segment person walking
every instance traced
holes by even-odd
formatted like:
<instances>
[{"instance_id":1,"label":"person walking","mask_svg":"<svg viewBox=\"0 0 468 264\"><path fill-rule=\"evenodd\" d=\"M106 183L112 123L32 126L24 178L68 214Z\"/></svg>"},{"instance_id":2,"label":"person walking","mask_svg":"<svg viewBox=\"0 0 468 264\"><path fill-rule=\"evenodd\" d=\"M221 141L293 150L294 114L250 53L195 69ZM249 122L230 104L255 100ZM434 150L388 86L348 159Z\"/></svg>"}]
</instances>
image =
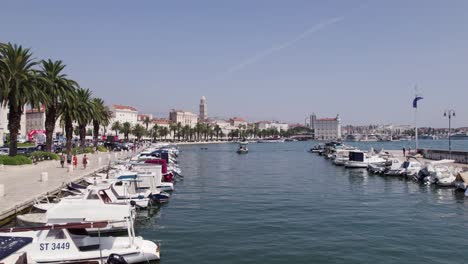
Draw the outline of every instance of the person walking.
<instances>
[{"instance_id":1,"label":"person walking","mask_svg":"<svg viewBox=\"0 0 468 264\"><path fill-rule=\"evenodd\" d=\"M71 153L68 153L67 156L67 165L71 165L72 163L72 157Z\"/></svg>"},{"instance_id":2,"label":"person walking","mask_svg":"<svg viewBox=\"0 0 468 264\"><path fill-rule=\"evenodd\" d=\"M62 153L61 152L60 159L60 163L62 168L64 168L65 159L65 155Z\"/></svg>"},{"instance_id":3,"label":"person walking","mask_svg":"<svg viewBox=\"0 0 468 264\"><path fill-rule=\"evenodd\" d=\"M83 161L82 159L83 164L83 168L86 169L88 163L88 159L86 153L83 157Z\"/></svg>"},{"instance_id":4,"label":"person walking","mask_svg":"<svg viewBox=\"0 0 468 264\"><path fill-rule=\"evenodd\" d=\"M408 155L411 155L411 147L409 147L408 150Z\"/></svg>"},{"instance_id":5,"label":"person walking","mask_svg":"<svg viewBox=\"0 0 468 264\"><path fill-rule=\"evenodd\" d=\"M406 149L407 148L403 147L403 156L406 157Z\"/></svg>"},{"instance_id":6,"label":"person walking","mask_svg":"<svg viewBox=\"0 0 468 264\"><path fill-rule=\"evenodd\" d=\"M78 159L76 155L76 153L73 157L73 165L76 170L78 163Z\"/></svg>"}]
</instances>

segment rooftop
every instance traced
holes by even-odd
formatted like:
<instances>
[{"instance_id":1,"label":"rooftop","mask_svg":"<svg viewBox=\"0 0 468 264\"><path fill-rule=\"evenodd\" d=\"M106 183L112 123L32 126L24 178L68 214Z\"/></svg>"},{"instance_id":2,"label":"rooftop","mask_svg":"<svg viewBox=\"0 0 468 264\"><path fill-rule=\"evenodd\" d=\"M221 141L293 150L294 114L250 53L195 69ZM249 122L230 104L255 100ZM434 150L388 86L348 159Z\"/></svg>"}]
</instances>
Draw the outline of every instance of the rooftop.
<instances>
[{"instance_id":1,"label":"rooftop","mask_svg":"<svg viewBox=\"0 0 468 264\"><path fill-rule=\"evenodd\" d=\"M136 108L129 106L115 104L111 106L113 107L113 108L117 110L124 110L135 111L139 111Z\"/></svg>"}]
</instances>

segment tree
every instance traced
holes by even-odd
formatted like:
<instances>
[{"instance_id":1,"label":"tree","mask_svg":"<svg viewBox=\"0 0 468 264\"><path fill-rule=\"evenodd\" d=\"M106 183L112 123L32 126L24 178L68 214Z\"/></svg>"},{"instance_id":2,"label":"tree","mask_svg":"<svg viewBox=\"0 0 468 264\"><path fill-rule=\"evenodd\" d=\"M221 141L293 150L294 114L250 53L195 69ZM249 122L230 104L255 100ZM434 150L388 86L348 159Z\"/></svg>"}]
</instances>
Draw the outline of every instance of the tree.
<instances>
[{"instance_id":1,"label":"tree","mask_svg":"<svg viewBox=\"0 0 468 264\"><path fill-rule=\"evenodd\" d=\"M220 132L222 132L222 131L219 125L217 123L214 128L214 131L216 135L216 140L219 140Z\"/></svg>"},{"instance_id":2,"label":"tree","mask_svg":"<svg viewBox=\"0 0 468 264\"><path fill-rule=\"evenodd\" d=\"M143 121L143 123L144 123L146 127L146 131L148 131L149 124L151 123L151 119L147 116L146 115Z\"/></svg>"},{"instance_id":3,"label":"tree","mask_svg":"<svg viewBox=\"0 0 468 264\"><path fill-rule=\"evenodd\" d=\"M172 132L172 138L174 139L176 135L177 129L177 125L175 123L171 123L169 126L169 132Z\"/></svg>"},{"instance_id":4,"label":"tree","mask_svg":"<svg viewBox=\"0 0 468 264\"><path fill-rule=\"evenodd\" d=\"M156 142L157 140L158 135L159 133L159 129L160 129L158 125L156 124L154 124L153 128L151 130L151 137L153 138L153 142Z\"/></svg>"},{"instance_id":5,"label":"tree","mask_svg":"<svg viewBox=\"0 0 468 264\"><path fill-rule=\"evenodd\" d=\"M73 121L77 119L79 114L78 107L76 91L75 89L70 90L70 95L68 99L60 102L59 107L59 116L61 116L61 121L64 125L65 134L66 138L66 153L70 155L71 148L71 144L73 136Z\"/></svg>"},{"instance_id":6,"label":"tree","mask_svg":"<svg viewBox=\"0 0 468 264\"><path fill-rule=\"evenodd\" d=\"M94 116L96 115L95 110L95 106L91 96L92 94L90 90L83 88L79 88L76 93L76 97L78 110L78 115L76 120L78 124L79 130L80 145L83 149L85 147L86 139L86 126L92 122Z\"/></svg>"},{"instance_id":7,"label":"tree","mask_svg":"<svg viewBox=\"0 0 468 264\"><path fill-rule=\"evenodd\" d=\"M178 122L176 126L178 141L180 141L182 126L181 122Z\"/></svg>"},{"instance_id":8,"label":"tree","mask_svg":"<svg viewBox=\"0 0 468 264\"><path fill-rule=\"evenodd\" d=\"M158 133L159 131L159 135L162 137L164 137L164 139L167 139L167 135L169 134L169 129L166 127L160 127Z\"/></svg>"},{"instance_id":9,"label":"tree","mask_svg":"<svg viewBox=\"0 0 468 264\"><path fill-rule=\"evenodd\" d=\"M182 129L183 135L184 140L188 140L190 135L190 131L191 129L189 125L185 125Z\"/></svg>"},{"instance_id":10,"label":"tree","mask_svg":"<svg viewBox=\"0 0 468 264\"><path fill-rule=\"evenodd\" d=\"M131 132L136 137L138 141L144 136L147 130L141 125L140 124L136 124L133 128ZM125 123L124 124L125 126Z\"/></svg>"},{"instance_id":11,"label":"tree","mask_svg":"<svg viewBox=\"0 0 468 264\"><path fill-rule=\"evenodd\" d=\"M17 139L21 123L21 117L24 111L24 107L27 103L35 107L39 107L39 103L45 101L47 98L40 87L39 83L43 81L41 77L36 74L33 67L38 64L32 57L30 49L25 49L15 44L7 43L9 44L0 44L0 104L3 106L8 106L9 111L8 118L8 127L10 134L10 146L9 155L14 157L17 153Z\"/></svg>"},{"instance_id":12,"label":"tree","mask_svg":"<svg viewBox=\"0 0 468 264\"><path fill-rule=\"evenodd\" d=\"M125 140L129 141L128 140L129 138L129 134L131 133L132 128L130 123L129 122L125 122L122 124L121 131L124 135Z\"/></svg>"},{"instance_id":13,"label":"tree","mask_svg":"<svg viewBox=\"0 0 468 264\"><path fill-rule=\"evenodd\" d=\"M56 123L59 116L59 106L61 101L70 100L69 97L72 93L72 90L78 85L75 81L68 79L66 74L62 73L65 67L61 60L53 61L49 59L41 61L41 67L38 73L38 75L42 77L44 81L41 85L45 93L49 99L44 103L45 111L45 120L46 142L46 151L52 151L53 135Z\"/></svg>"},{"instance_id":14,"label":"tree","mask_svg":"<svg viewBox=\"0 0 468 264\"><path fill-rule=\"evenodd\" d=\"M200 135L202 132L203 128L203 124L201 123L197 123L195 126L195 130L197 138L196 140L199 141L200 139Z\"/></svg>"},{"instance_id":15,"label":"tree","mask_svg":"<svg viewBox=\"0 0 468 264\"><path fill-rule=\"evenodd\" d=\"M111 130L115 131L115 136L118 136L118 132L122 130L122 127L119 121L115 121L112 125Z\"/></svg>"},{"instance_id":16,"label":"tree","mask_svg":"<svg viewBox=\"0 0 468 264\"><path fill-rule=\"evenodd\" d=\"M102 126L107 127L109 124L112 117L112 113L107 106L105 106L104 102L102 99L98 98L93 98L94 110L94 114L92 118L93 130L93 136L94 146L97 147L98 143L98 139L100 126Z\"/></svg>"}]
</instances>

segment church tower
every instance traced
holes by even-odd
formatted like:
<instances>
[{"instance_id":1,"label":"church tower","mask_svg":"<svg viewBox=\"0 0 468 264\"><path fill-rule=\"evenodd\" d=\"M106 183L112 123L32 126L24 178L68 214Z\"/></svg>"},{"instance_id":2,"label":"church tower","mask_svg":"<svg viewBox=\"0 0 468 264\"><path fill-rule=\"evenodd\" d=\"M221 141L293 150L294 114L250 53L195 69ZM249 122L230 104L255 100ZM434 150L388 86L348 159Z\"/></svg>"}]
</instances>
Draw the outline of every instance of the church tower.
<instances>
[{"instance_id":1,"label":"church tower","mask_svg":"<svg viewBox=\"0 0 468 264\"><path fill-rule=\"evenodd\" d=\"M206 121L207 117L208 119L207 105L205 96L202 96L201 101L200 99L199 112L199 117L200 121Z\"/></svg>"}]
</instances>

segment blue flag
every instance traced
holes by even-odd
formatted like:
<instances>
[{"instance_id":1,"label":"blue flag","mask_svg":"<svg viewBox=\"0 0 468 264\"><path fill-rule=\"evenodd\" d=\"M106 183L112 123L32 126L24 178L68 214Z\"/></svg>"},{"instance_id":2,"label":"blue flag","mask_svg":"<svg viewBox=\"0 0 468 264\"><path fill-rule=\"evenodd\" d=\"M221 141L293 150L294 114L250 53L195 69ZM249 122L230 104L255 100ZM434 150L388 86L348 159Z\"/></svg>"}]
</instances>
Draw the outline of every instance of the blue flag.
<instances>
[{"instance_id":1,"label":"blue flag","mask_svg":"<svg viewBox=\"0 0 468 264\"><path fill-rule=\"evenodd\" d=\"M424 99L422 98L424 97L416 96L413 101L413 108L417 108L417 103L418 101Z\"/></svg>"}]
</instances>

